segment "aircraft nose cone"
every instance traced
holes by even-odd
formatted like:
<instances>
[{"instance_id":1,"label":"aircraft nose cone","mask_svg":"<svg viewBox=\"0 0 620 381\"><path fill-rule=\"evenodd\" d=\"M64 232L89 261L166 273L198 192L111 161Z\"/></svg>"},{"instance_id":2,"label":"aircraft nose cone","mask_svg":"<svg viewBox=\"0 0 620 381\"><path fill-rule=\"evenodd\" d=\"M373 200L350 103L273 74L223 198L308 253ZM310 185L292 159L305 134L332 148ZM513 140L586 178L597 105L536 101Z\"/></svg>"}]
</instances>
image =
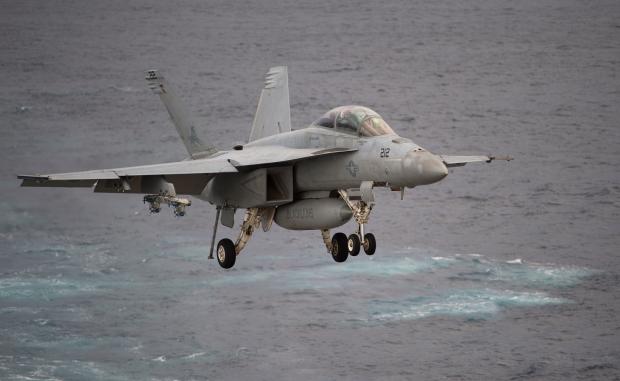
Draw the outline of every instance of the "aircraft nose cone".
<instances>
[{"instance_id":1,"label":"aircraft nose cone","mask_svg":"<svg viewBox=\"0 0 620 381\"><path fill-rule=\"evenodd\" d=\"M423 171L428 179L433 183L441 180L448 175L448 170L446 166L443 162L438 156L430 154L432 158L427 159L423 165Z\"/></svg>"},{"instance_id":2,"label":"aircraft nose cone","mask_svg":"<svg viewBox=\"0 0 620 381\"><path fill-rule=\"evenodd\" d=\"M411 181L410 180L411 186L432 184L441 180L448 175L448 170L440 157L425 151L411 151L406 156L403 162L404 168L409 174Z\"/></svg>"}]
</instances>

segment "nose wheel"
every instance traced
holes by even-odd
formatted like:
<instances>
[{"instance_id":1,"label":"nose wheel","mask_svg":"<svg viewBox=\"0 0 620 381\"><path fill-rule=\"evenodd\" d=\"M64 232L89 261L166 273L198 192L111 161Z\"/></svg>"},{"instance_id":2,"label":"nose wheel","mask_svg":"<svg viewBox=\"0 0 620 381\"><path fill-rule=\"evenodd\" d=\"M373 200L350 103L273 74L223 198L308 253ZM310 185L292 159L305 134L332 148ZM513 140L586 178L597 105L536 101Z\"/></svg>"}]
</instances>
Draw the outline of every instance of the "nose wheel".
<instances>
[{"instance_id":1,"label":"nose wheel","mask_svg":"<svg viewBox=\"0 0 620 381\"><path fill-rule=\"evenodd\" d=\"M333 259L337 262L345 262L349 255L347 238L345 234L340 232L333 235L331 243L331 252Z\"/></svg>"},{"instance_id":2,"label":"nose wheel","mask_svg":"<svg viewBox=\"0 0 620 381\"><path fill-rule=\"evenodd\" d=\"M376 250L376 241L375 236L371 233L365 233L364 238L363 247L366 254L370 256L374 254Z\"/></svg>"},{"instance_id":3,"label":"nose wheel","mask_svg":"<svg viewBox=\"0 0 620 381\"><path fill-rule=\"evenodd\" d=\"M353 256L357 256L359 254L361 246L360 239L358 235L356 234L352 234L348 237L347 246L349 255Z\"/></svg>"}]
</instances>

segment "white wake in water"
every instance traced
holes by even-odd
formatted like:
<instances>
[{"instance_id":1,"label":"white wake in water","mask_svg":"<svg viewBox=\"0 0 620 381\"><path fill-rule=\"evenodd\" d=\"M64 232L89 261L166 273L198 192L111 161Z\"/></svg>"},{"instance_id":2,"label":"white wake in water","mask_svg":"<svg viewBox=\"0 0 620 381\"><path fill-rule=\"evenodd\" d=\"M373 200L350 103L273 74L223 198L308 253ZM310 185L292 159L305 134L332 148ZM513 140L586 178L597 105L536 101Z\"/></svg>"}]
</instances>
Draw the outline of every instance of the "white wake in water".
<instances>
[{"instance_id":1,"label":"white wake in water","mask_svg":"<svg viewBox=\"0 0 620 381\"><path fill-rule=\"evenodd\" d=\"M375 301L371 303L370 321L389 321L409 319L418 319L436 315L457 316L463 316L473 318L486 318L497 313L506 308L513 307L526 307L559 304L571 302L565 299L555 297L543 292L520 292L508 290L501 291L489 289L454 290L434 296L422 296L394 301Z\"/></svg>"}]
</instances>

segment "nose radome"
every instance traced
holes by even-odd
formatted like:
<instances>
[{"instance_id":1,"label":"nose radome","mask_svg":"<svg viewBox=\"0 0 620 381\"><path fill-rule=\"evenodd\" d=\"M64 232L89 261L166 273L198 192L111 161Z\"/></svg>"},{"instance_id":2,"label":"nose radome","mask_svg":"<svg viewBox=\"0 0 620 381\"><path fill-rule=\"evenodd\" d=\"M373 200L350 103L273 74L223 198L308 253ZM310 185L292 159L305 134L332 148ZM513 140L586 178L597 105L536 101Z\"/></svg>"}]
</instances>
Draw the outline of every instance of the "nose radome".
<instances>
[{"instance_id":1,"label":"nose radome","mask_svg":"<svg viewBox=\"0 0 620 381\"><path fill-rule=\"evenodd\" d=\"M438 156L431 154L431 158L427 159L424 164L424 168L423 172L427 174L429 180L433 183L441 180L448 175L448 170L446 166L443 162Z\"/></svg>"},{"instance_id":2,"label":"nose radome","mask_svg":"<svg viewBox=\"0 0 620 381\"><path fill-rule=\"evenodd\" d=\"M441 158L426 151L410 151L403 160L403 167L407 173L411 186L432 184L441 180L448 175L448 170Z\"/></svg>"}]
</instances>

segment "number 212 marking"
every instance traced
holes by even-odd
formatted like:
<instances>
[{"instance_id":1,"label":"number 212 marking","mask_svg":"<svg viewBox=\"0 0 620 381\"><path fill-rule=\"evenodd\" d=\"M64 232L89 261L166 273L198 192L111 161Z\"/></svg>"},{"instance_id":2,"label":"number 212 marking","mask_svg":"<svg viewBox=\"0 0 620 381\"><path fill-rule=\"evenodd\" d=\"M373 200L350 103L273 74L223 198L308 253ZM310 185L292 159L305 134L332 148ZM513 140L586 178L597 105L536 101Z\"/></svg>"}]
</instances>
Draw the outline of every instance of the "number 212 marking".
<instances>
[{"instance_id":1,"label":"number 212 marking","mask_svg":"<svg viewBox=\"0 0 620 381\"><path fill-rule=\"evenodd\" d=\"M380 153L380 157L383 158L389 158L390 148L381 148Z\"/></svg>"}]
</instances>

